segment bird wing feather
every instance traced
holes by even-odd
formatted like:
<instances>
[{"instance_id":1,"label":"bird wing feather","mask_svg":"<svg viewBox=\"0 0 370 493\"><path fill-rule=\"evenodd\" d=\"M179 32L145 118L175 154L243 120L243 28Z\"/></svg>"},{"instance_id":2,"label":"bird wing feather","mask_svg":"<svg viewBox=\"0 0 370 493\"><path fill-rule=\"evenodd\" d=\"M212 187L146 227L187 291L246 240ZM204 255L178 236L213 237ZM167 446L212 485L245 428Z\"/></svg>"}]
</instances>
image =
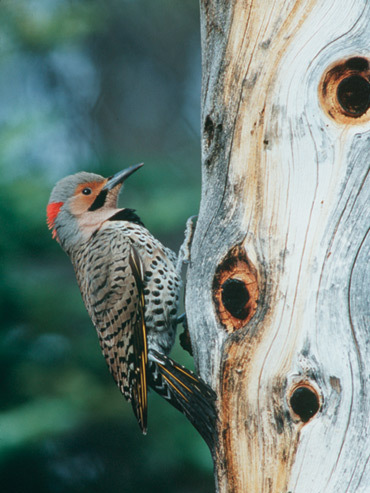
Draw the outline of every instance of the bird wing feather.
<instances>
[{"instance_id":1,"label":"bird wing feather","mask_svg":"<svg viewBox=\"0 0 370 493\"><path fill-rule=\"evenodd\" d=\"M139 301L138 300L137 321L134 332L134 352L137 357L137 375L133 387L133 399L137 404L137 411L133 410L142 426L143 432L146 432L147 424L147 368L148 358L147 337L144 313L144 305L145 307L143 281L144 277L143 264L137 251L132 245L129 260L136 283Z\"/></svg>"},{"instance_id":2,"label":"bird wing feather","mask_svg":"<svg viewBox=\"0 0 370 493\"><path fill-rule=\"evenodd\" d=\"M96 248L96 252L91 244L89 259L87 263L90 267L86 277L88 284L87 289L81 288L87 308L97 330L100 344L110 371L118 386L125 397L130 401L142 431L146 434L147 424L147 365L148 355L146 330L144 314L143 274L143 264L139 254L130 241L119 234L114 238L110 235L105 242L105 233L103 230L96 240L105 248Z\"/></svg>"}]
</instances>

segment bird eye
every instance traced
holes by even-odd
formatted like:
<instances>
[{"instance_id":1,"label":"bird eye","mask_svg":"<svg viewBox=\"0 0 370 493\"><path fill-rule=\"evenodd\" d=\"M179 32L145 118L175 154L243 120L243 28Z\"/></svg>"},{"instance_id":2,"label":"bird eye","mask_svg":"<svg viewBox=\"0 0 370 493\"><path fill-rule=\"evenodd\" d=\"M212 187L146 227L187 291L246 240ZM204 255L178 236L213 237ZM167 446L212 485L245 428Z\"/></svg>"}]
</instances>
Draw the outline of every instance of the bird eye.
<instances>
[{"instance_id":1,"label":"bird eye","mask_svg":"<svg viewBox=\"0 0 370 493\"><path fill-rule=\"evenodd\" d=\"M90 195L92 192L91 188L86 187L86 189L85 187L82 191L82 193L85 195Z\"/></svg>"}]
</instances>

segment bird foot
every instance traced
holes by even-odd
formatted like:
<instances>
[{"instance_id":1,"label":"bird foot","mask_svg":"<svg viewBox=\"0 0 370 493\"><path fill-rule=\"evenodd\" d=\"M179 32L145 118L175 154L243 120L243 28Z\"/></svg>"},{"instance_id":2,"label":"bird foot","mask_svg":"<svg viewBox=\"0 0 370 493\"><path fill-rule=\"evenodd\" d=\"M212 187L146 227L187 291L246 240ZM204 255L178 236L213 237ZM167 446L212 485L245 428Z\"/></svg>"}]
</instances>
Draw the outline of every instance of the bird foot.
<instances>
[{"instance_id":1,"label":"bird foot","mask_svg":"<svg viewBox=\"0 0 370 493\"><path fill-rule=\"evenodd\" d=\"M176 325L180 324L181 323L186 330L187 326L187 321L186 314L184 311L184 313L177 317L176 321Z\"/></svg>"}]
</instances>

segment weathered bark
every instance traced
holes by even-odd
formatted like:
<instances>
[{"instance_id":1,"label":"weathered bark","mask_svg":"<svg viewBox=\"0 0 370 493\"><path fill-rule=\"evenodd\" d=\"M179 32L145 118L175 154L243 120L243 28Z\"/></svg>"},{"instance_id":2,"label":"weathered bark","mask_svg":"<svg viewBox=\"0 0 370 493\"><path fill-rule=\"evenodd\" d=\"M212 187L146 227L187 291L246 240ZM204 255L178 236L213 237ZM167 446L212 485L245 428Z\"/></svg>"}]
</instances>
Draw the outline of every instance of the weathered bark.
<instances>
[{"instance_id":1,"label":"weathered bark","mask_svg":"<svg viewBox=\"0 0 370 493\"><path fill-rule=\"evenodd\" d=\"M187 284L186 308L195 359L201 375L217 392L219 419L214 457L218 492L368 493L370 489L370 278L369 249L370 188L369 177L370 147L370 3L366 0L201 0L201 19L203 62L202 111L203 185L201 206L193 242Z\"/></svg>"}]
</instances>

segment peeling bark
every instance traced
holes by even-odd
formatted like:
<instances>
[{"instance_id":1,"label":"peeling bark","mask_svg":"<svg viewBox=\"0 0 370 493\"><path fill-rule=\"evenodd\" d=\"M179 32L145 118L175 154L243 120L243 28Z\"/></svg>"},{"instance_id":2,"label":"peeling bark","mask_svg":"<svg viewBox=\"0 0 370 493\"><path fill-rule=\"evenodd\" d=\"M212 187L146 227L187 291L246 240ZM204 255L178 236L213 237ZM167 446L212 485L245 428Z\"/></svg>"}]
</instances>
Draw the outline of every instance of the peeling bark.
<instances>
[{"instance_id":1,"label":"peeling bark","mask_svg":"<svg viewBox=\"0 0 370 493\"><path fill-rule=\"evenodd\" d=\"M370 3L365 0L277 0L273 2L258 0L201 0L201 19L203 66L202 99L202 200L191 252L186 294L186 309L195 360L201 376L217 391L219 419L214 457L217 488L218 492L366 493L370 492L370 268L369 255L370 183Z\"/></svg>"}]
</instances>

